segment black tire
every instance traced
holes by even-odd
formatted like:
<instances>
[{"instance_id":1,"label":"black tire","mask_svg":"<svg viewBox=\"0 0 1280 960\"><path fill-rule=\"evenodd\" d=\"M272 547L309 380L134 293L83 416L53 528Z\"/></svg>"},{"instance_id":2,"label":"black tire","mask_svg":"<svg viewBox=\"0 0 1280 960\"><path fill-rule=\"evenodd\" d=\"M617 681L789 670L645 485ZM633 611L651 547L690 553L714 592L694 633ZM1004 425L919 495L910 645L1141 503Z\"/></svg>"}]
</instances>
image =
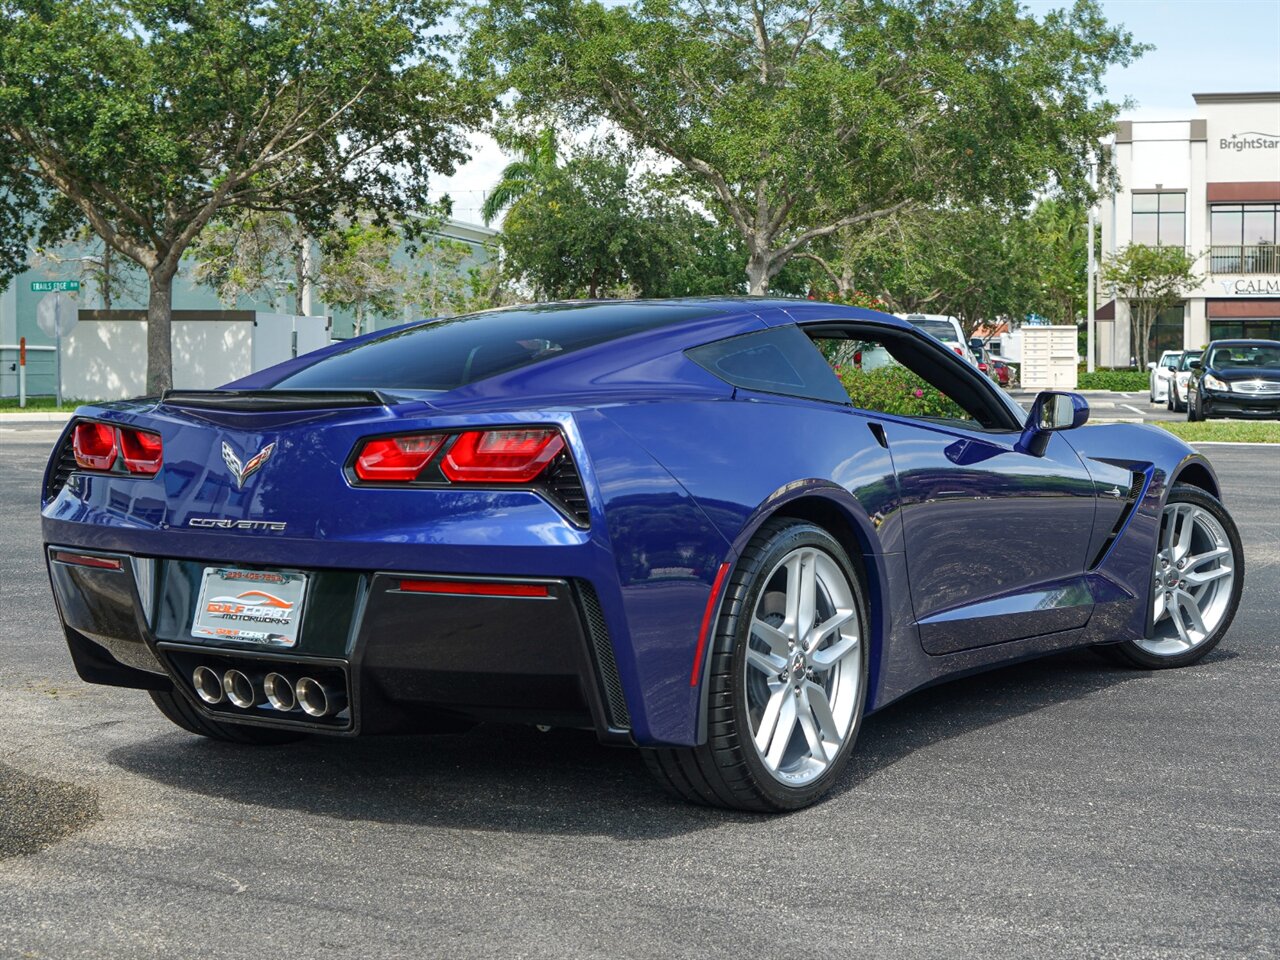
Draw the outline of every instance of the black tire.
<instances>
[{"instance_id":1,"label":"black tire","mask_svg":"<svg viewBox=\"0 0 1280 960\"><path fill-rule=\"evenodd\" d=\"M707 702L709 706L707 743L693 747L646 749L641 752L650 771L674 796L698 804L755 812L781 812L809 806L830 789L846 765L861 725L867 690L868 617L865 588L858 570L840 545L826 530L806 522L782 518L766 522L743 552L724 591L720 615L710 640ZM782 557L802 546L817 547L837 563L852 589L861 639L857 654L860 658L857 692L850 726L836 756L821 775L800 787L782 783L767 770L751 738L751 725L746 706L746 652L752 617L767 577Z\"/></svg>"},{"instance_id":2,"label":"black tire","mask_svg":"<svg viewBox=\"0 0 1280 960\"><path fill-rule=\"evenodd\" d=\"M1216 647L1231 625L1238 608L1244 580L1244 554L1239 532L1229 513L1218 499L1200 488L1186 484L1175 484L1166 503L1191 503L1209 512L1222 526L1230 544L1235 575L1227 607L1222 620L1208 638L1181 655L1163 656L1153 654L1132 640L1101 646L1098 650L1118 662L1145 669L1163 669L1187 666L1200 660Z\"/></svg>"},{"instance_id":3,"label":"black tire","mask_svg":"<svg viewBox=\"0 0 1280 960\"><path fill-rule=\"evenodd\" d=\"M1197 391L1195 400L1189 397L1186 405L1187 411L1187 422L1195 422L1202 419L1198 408L1198 401L1199 395Z\"/></svg>"},{"instance_id":4,"label":"black tire","mask_svg":"<svg viewBox=\"0 0 1280 960\"><path fill-rule=\"evenodd\" d=\"M294 742L307 736L301 731L218 722L203 715L180 694L175 691L150 691L151 698L161 713L173 723L187 732L222 742L250 745L279 745Z\"/></svg>"}]
</instances>

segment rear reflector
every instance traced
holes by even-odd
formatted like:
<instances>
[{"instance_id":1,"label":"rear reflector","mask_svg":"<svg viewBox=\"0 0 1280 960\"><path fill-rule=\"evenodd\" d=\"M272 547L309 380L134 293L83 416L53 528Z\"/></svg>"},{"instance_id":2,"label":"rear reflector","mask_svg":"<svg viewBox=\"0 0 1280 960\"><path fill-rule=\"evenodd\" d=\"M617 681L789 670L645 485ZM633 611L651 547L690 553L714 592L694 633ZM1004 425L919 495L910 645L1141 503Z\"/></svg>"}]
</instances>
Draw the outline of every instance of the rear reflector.
<instances>
[{"instance_id":1,"label":"rear reflector","mask_svg":"<svg viewBox=\"0 0 1280 960\"><path fill-rule=\"evenodd\" d=\"M122 561L117 558L111 558L60 551L55 551L52 556L55 561L67 564L113 570L122 570Z\"/></svg>"},{"instance_id":2,"label":"rear reflector","mask_svg":"<svg viewBox=\"0 0 1280 960\"><path fill-rule=\"evenodd\" d=\"M564 448L564 439L553 427L503 430L476 430L463 433L450 448L441 464L442 473L452 482L491 483L527 483L535 479Z\"/></svg>"},{"instance_id":3,"label":"rear reflector","mask_svg":"<svg viewBox=\"0 0 1280 960\"><path fill-rule=\"evenodd\" d=\"M442 444L444 436L424 434L370 440L364 444L354 466L354 470L358 478L365 481L398 482L411 482L415 480Z\"/></svg>"},{"instance_id":4,"label":"rear reflector","mask_svg":"<svg viewBox=\"0 0 1280 960\"><path fill-rule=\"evenodd\" d=\"M549 587L544 584L495 582L424 580L400 580L399 587L400 591L439 594L445 594L498 597L544 598L549 596Z\"/></svg>"},{"instance_id":5,"label":"rear reflector","mask_svg":"<svg viewBox=\"0 0 1280 960\"><path fill-rule=\"evenodd\" d=\"M155 475L159 470L163 462L162 442L160 434L123 427L119 431L120 447L126 469L133 473L148 475Z\"/></svg>"},{"instance_id":6,"label":"rear reflector","mask_svg":"<svg viewBox=\"0 0 1280 960\"><path fill-rule=\"evenodd\" d=\"M73 449L77 465L82 468L103 471L110 470L117 458L118 452L115 428L104 423L85 421L75 425L73 440Z\"/></svg>"}]
</instances>

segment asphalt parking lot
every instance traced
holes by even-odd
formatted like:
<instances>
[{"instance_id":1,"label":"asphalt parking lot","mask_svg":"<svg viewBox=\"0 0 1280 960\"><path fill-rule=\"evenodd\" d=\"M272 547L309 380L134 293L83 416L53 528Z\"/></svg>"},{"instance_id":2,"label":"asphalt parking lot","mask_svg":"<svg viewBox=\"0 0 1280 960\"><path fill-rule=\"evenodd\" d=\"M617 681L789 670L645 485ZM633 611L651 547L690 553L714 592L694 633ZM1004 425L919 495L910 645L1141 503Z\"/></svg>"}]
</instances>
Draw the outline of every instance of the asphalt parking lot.
<instances>
[{"instance_id":1,"label":"asphalt parking lot","mask_svg":"<svg viewBox=\"0 0 1280 960\"><path fill-rule=\"evenodd\" d=\"M1090 419L1096 422L1117 421L1130 421L1135 422L1186 421L1186 412L1176 413L1168 410L1165 403L1151 404L1149 392L1086 391L1085 395L1090 407ZM1009 394L1028 410L1038 391L1012 390Z\"/></svg>"},{"instance_id":2,"label":"asphalt parking lot","mask_svg":"<svg viewBox=\"0 0 1280 960\"><path fill-rule=\"evenodd\" d=\"M869 719L843 781L825 803L795 815L767 818L691 808L664 797L632 752L598 746L589 734L488 727L457 737L316 741L285 748L236 748L190 738L160 717L144 693L83 685L75 676L58 630L40 554L37 489L52 431L0 431L0 610L0 957L698 957L1267 957L1280 953L1280 501L1280 447L1207 446L1243 534L1248 568L1241 612L1221 647L1195 668L1146 675L1079 651L919 692Z\"/></svg>"}]
</instances>

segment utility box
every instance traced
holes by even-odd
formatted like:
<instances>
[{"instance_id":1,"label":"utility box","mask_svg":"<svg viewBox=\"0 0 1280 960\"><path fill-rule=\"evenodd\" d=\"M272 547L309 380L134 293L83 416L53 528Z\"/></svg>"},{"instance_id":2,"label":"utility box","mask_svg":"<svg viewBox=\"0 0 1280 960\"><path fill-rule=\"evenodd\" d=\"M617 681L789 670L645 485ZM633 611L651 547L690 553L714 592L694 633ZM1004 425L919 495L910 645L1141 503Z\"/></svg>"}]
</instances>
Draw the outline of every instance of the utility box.
<instances>
[{"instance_id":1,"label":"utility box","mask_svg":"<svg viewBox=\"0 0 1280 960\"><path fill-rule=\"evenodd\" d=\"M1022 359L1020 387L1030 390L1076 390L1078 381L1077 330L1076 326L1023 326L1020 331L1022 335Z\"/></svg>"}]
</instances>

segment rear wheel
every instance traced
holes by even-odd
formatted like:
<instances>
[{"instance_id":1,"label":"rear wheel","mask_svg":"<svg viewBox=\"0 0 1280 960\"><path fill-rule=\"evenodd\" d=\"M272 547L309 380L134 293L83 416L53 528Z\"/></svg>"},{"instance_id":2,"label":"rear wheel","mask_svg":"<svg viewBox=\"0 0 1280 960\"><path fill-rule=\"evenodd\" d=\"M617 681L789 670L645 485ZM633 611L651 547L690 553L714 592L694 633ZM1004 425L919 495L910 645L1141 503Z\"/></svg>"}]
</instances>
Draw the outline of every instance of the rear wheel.
<instances>
[{"instance_id":1,"label":"rear wheel","mask_svg":"<svg viewBox=\"0 0 1280 960\"><path fill-rule=\"evenodd\" d=\"M1153 636L1106 647L1133 665L1149 668L1181 667L1198 661L1217 645L1235 617L1243 584L1243 551L1238 531L1221 501L1199 488L1179 483L1172 489L1164 510L1154 562L1153 583Z\"/></svg>"},{"instance_id":2,"label":"rear wheel","mask_svg":"<svg viewBox=\"0 0 1280 960\"><path fill-rule=\"evenodd\" d=\"M176 691L151 691L150 695L157 708L166 718L185 731L214 740L249 745L276 745L294 742L307 735L299 731L218 722L203 715Z\"/></svg>"},{"instance_id":3,"label":"rear wheel","mask_svg":"<svg viewBox=\"0 0 1280 960\"><path fill-rule=\"evenodd\" d=\"M743 553L725 591L710 653L707 744L689 748L663 748L644 751L649 768L671 792L691 802L761 812L798 809L815 801L828 790L846 764L861 723L867 689L866 608L862 583L851 561L837 541L819 527L792 519L766 522Z\"/></svg>"}]
</instances>

